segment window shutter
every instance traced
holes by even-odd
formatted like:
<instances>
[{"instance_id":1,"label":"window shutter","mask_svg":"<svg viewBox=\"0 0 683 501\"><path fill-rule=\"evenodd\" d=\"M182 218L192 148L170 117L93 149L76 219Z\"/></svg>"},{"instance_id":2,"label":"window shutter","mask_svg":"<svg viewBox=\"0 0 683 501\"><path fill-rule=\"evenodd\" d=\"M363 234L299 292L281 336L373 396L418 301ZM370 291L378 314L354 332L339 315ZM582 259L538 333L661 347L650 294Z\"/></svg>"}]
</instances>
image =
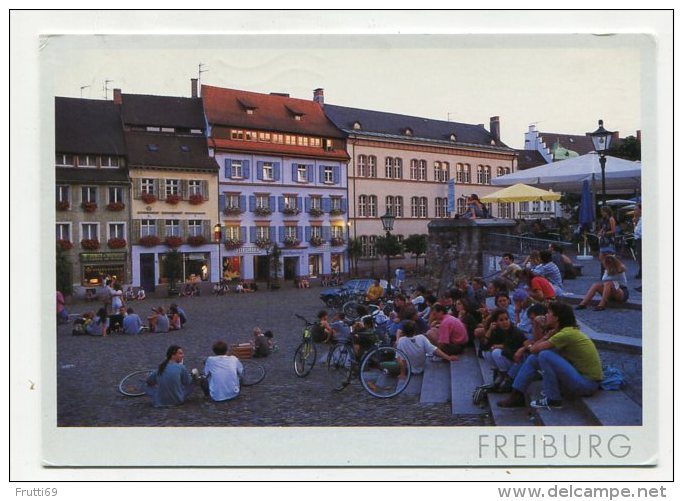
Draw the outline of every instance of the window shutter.
<instances>
[{"instance_id":1,"label":"window shutter","mask_svg":"<svg viewBox=\"0 0 683 501\"><path fill-rule=\"evenodd\" d=\"M273 177L274 181L280 181L280 163L278 162L274 162L273 165Z\"/></svg>"},{"instance_id":2,"label":"window shutter","mask_svg":"<svg viewBox=\"0 0 683 501\"><path fill-rule=\"evenodd\" d=\"M257 167L256 168L256 172L257 180L263 180L263 166L264 162L260 161L257 161L256 163Z\"/></svg>"},{"instance_id":3,"label":"window shutter","mask_svg":"<svg viewBox=\"0 0 683 501\"><path fill-rule=\"evenodd\" d=\"M301 241L302 239L302 228L301 226L297 226L296 229L296 236L297 240Z\"/></svg>"},{"instance_id":4,"label":"window shutter","mask_svg":"<svg viewBox=\"0 0 683 501\"><path fill-rule=\"evenodd\" d=\"M250 212L254 212L256 208L256 196L254 195L250 195L249 198L249 210Z\"/></svg>"},{"instance_id":5,"label":"window shutter","mask_svg":"<svg viewBox=\"0 0 683 501\"><path fill-rule=\"evenodd\" d=\"M165 221L160 219L156 219L156 225L157 235L159 238L163 240L166 236L165 231Z\"/></svg>"},{"instance_id":6,"label":"window shutter","mask_svg":"<svg viewBox=\"0 0 683 501\"><path fill-rule=\"evenodd\" d=\"M225 194L220 194L218 198L219 212L222 213L225 208L226 204L226 199Z\"/></svg>"},{"instance_id":7,"label":"window shutter","mask_svg":"<svg viewBox=\"0 0 683 501\"><path fill-rule=\"evenodd\" d=\"M301 210L303 205L302 198L303 197L297 197L296 200L296 206L297 210Z\"/></svg>"},{"instance_id":8,"label":"window shutter","mask_svg":"<svg viewBox=\"0 0 683 501\"><path fill-rule=\"evenodd\" d=\"M240 195L239 198L239 207L241 212L245 212L246 210L246 196L244 195Z\"/></svg>"},{"instance_id":9,"label":"window shutter","mask_svg":"<svg viewBox=\"0 0 683 501\"><path fill-rule=\"evenodd\" d=\"M283 226L279 226L278 229L278 242L280 243L284 242L285 234L285 227Z\"/></svg>"},{"instance_id":10,"label":"window shutter","mask_svg":"<svg viewBox=\"0 0 683 501\"><path fill-rule=\"evenodd\" d=\"M331 239L331 227L327 225L322 227L322 236L323 240L328 241Z\"/></svg>"},{"instance_id":11,"label":"window shutter","mask_svg":"<svg viewBox=\"0 0 683 501\"><path fill-rule=\"evenodd\" d=\"M244 226L240 227L240 241L244 243L245 241L246 243L246 227L242 227Z\"/></svg>"},{"instance_id":12,"label":"window shutter","mask_svg":"<svg viewBox=\"0 0 683 501\"><path fill-rule=\"evenodd\" d=\"M331 199L328 197L324 197L322 200L322 207L324 212L329 213L331 209Z\"/></svg>"},{"instance_id":13,"label":"window shutter","mask_svg":"<svg viewBox=\"0 0 683 501\"><path fill-rule=\"evenodd\" d=\"M180 231L180 236L184 241L189 235L189 224L188 220L180 220L179 233Z\"/></svg>"},{"instance_id":14,"label":"window shutter","mask_svg":"<svg viewBox=\"0 0 683 501\"><path fill-rule=\"evenodd\" d=\"M165 200L166 198L166 186L165 179L160 178L154 180L155 186L155 191L157 194L157 198L160 200Z\"/></svg>"},{"instance_id":15,"label":"window shutter","mask_svg":"<svg viewBox=\"0 0 683 501\"><path fill-rule=\"evenodd\" d=\"M133 220L132 221L132 229L131 238L132 242L136 243L140 241L139 240L141 235L141 223L139 219L135 219Z\"/></svg>"},{"instance_id":16,"label":"window shutter","mask_svg":"<svg viewBox=\"0 0 683 501\"><path fill-rule=\"evenodd\" d=\"M211 231L212 232L211 226L211 222L208 220L202 220L202 234L206 240L210 242L212 239Z\"/></svg>"},{"instance_id":17,"label":"window shutter","mask_svg":"<svg viewBox=\"0 0 683 501\"><path fill-rule=\"evenodd\" d=\"M231 171L232 160L228 158L225 159L224 173L224 177L227 179L231 179L232 177L232 169Z\"/></svg>"},{"instance_id":18,"label":"window shutter","mask_svg":"<svg viewBox=\"0 0 683 501\"><path fill-rule=\"evenodd\" d=\"M313 183L315 181L314 176L314 165L307 165L307 178L309 183Z\"/></svg>"},{"instance_id":19,"label":"window shutter","mask_svg":"<svg viewBox=\"0 0 683 501\"><path fill-rule=\"evenodd\" d=\"M142 187L142 182L141 178L138 178L133 180L133 195L135 199L140 199L141 195Z\"/></svg>"},{"instance_id":20,"label":"window shutter","mask_svg":"<svg viewBox=\"0 0 683 501\"><path fill-rule=\"evenodd\" d=\"M202 195L205 200L209 200L210 199L209 194L209 184L207 180L202 180L200 184L200 188L201 192Z\"/></svg>"},{"instance_id":21,"label":"window shutter","mask_svg":"<svg viewBox=\"0 0 683 501\"><path fill-rule=\"evenodd\" d=\"M297 172L297 165L298 164L294 163L292 165L292 182L296 182L298 181Z\"/></svg>"},{"instance_id":22,"label":"window shutter","mask_svg":"<svg viewBox=\"0 0 683 501\"><path fill-rule=\"evenodd\" d=\"M221 225L220 234L220 241L223 242L226 240L227 228L222 226Z\"/></svg>"},{"instance_id":23,"label":"window shutter","mask_svg":"<svg viewBox=\"0 0 683 501\"><path fill-rule=\"evenodd\" d=\"M276 201L275 200L276 197L274 196L270 196L269 199L269 207L272 213L273 212L275 211L275 205Z\"/></svg>"},{"instance_id":24,"label":"window shutter","mask_svg":"<svg viewBox=\"0 0 683 501\"><path fill-rule=\"evenodd\" d=\"M305 212L310 212L311 204L311 199L310 197L306 197L304 201L305 207Z\"/></svg>"},{"instance_id":25,"label":"window shutter","mask_svg":"<svg viewBox=\"0 0 683 501\"><path fill-rule=\"evenodd\" d=\"M305 234L306 238L305 239L307 242L310 241L311 237L311 233L312 231L310 226L306 226L305 229Z\"/></svg>"},{"instance_id":26,"label":"window shutter","mask_svg":"<svg viewBox=\"0 0 683 501\"><path fill-rule=\"evenodd\" d=\"M269 228L269 239L272 241L270 242L274 242L276 238L276 227L272 226L270 227Z\"/></svg>"},{"instance_id":27,"label":"window shutter","mask_svg":"<svg viewBox=\"0 0 683 501\"><path fill-rule=\"evenodd\" d=\"M249 228L250 237L249 239L251 243L255 243L257 238L257 228L254 226L250 227Z\"/></svg>"},{"instance_id":28,"label":"window shutter","mask_svg":"<svg viewBox=\"0 0 683 501\"><path fill-rule=\"evenodd\" d=\"M343 198L340 201L340 205L342 212L346 213L347 211L347 199Z\"/></svg>"},{"instance_id":29,"label":"window shutter","mask_svg":"<svg viewBox=\"0 0 683 501\"><path fill-rule=\"evenodd\" d=\"M279 212L283 212L285 207L285 201L284 196L279 196L278 199L278 210Z\"/></svg>"},{"instance_id":30,"label":"window shutter","mask_svg":"<svg viewBox=\"0 0 683 501\"><path fill-rule=\"evenodd\" d=\"M319 169L318 167L319 173L319 183L323 183L325 179L324 176L324 172L325 168L323 165L319 165Z\"/></svg>"},{"instance_id":31,"label":"window shutter","mask_svg":"<svg viewBox=\"0 0 683 501\"><path fill-rule=\"evenodd\" d=\"M338 166L334 166L333 169L333 180L334 184L339 184L340 182L340 167Z\"/></svg>"},{"instance_id":32,"label":"window shutter","mask_svg":"<svg viewBox=\"0 0 683 501\"><path fill-rule=\"evenodd\" d=\"M248 160L243 160L242 163L243 177L248 180L250 179L250 161Z\"/></svg>"},{"instance_id":33,"label":"window shutter","mask_svg":"<svg viewBox=\"0 0 683 501\"><path fill-rule=\"evenodd\" d=\"M185 200L189 199L189 180L181 180L180 185L180 196Z\"/></svg>"}]
</instances>

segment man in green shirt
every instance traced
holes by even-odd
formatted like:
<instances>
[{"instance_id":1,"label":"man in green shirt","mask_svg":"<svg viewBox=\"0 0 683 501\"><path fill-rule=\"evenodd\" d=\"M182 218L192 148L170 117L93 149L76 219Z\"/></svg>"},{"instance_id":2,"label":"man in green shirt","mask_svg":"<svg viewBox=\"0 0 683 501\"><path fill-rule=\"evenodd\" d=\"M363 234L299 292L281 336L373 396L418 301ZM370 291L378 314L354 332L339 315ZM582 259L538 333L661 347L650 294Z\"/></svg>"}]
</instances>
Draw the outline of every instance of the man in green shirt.
<instances>
[{"instance_id":1,"label":"man in green shirt","mask_svg":"<svg viewBox=\"0 0 683 501\"><path fill-rule=\"evenodd\" d=\"M507 399L497 404L502 407L523 407L525 403L524 393L532 381L536 378L538 371L542 373L544 396L530 403L532 408L562 408L562 391L581 396L589 396L599 389L599 384L603 377L602 367L598 352L592 340L578 329L573 311L570 305L556 301L548 306L549 310L545 317L546 325L550 329L550 333L526 348L531 354L524 362L513 383L513 391Z\"/></svg>"}]
</instances>

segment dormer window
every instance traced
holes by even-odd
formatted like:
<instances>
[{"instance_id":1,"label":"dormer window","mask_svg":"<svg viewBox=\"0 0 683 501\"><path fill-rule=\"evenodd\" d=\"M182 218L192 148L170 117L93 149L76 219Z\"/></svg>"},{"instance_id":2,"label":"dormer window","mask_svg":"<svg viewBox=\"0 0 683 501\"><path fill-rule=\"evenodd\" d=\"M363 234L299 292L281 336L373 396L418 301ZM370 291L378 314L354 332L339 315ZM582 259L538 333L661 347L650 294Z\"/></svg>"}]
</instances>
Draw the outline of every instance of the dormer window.
<instances>
[{"instance_id":1,"label":"dormer window","mask_svg":"<svg viewBox=\"0 0 683 501\"><path fill-rule=\"evenodd\" d=\"M408 136L412 136L413 134L413 132L411 128L405 128L404 131L404 135Z\"/></svg>"},{"instance_id":2,"label":"dormer window","mask_svg":"<svg viewBox=\"0 0 683 501\"><path fill-rule=\"evenodd\" d=\"M300 121L302 120L302 115L298 114L295 114L294 117L295 120Z\"/></svg>"},{"instance_id":3,"label":"dormer window","mask_svg":"<svg viewBox=\"0 0 683 501\"><path fill-rule=\"evenodd\" d=\"M353 129L356 130L360 130L361 128L361 123L357 121L353 123Z\"/></svg>"},{"instance_id":4,"label":"dormer window","mask_svg":"<svg viewBox=\"0 0 683 501\"><path fill-rule=\"evenodd\" d=\"M183 152L190 152L190 147L186 145L180 145L180 150Z\"/></svg>"},{"instance_id":5,"label":"dormer window","mask_svg":"<svg viewBox=\"0 0 683 501\"><path fill-rule=\"evenodd\" d=\"M148 132L160 132L161 130L161 128L160 127L148 126L146 128L147 133Z\"/></svg>"},{"instance_id":6,"label":"dormer window","mask_svg":"<svg viewBox=\"0 0 683 501\"><path fill-rule=\"evenodd\" d=\"M253 115L254 113L254 109L250 109L252 108L248 109L247 108L246 113L249 115Z\"/></svg>"},{"instance_id":7,"label":"dormer window","mask_svg":"<svg viewBox=\"0 0 683 501\"><path fill-rule=\"evenodd\" d=\"M457 140L457 136L454 134L450 134L450 138L449 136L450 141L456 142L455 141Z\"/></svg>"},{"instance_id":8,"label":"dormer window","mask_svg":"<svg viewBox=\"0 0 683 501\"><path fill-rule=\"evenodd\" d=\"M147 147L148 151L155 152L159 151L159 148L158 144L155 144L151 143L146 145L148 146Z\"/></svg>"}]
</instances>

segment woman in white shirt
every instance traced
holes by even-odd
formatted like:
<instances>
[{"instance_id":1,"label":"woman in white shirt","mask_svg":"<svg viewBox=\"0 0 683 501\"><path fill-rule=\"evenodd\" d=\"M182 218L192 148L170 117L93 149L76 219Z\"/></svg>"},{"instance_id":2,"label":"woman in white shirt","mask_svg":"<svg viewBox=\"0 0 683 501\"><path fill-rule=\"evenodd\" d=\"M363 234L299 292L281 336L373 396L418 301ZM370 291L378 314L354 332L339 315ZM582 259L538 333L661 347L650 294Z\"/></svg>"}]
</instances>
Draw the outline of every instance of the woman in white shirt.
<instances>
[{"instance_id":1,"label":"woman in white shirt","mask_svg":"<svg viewBox=\"0 0 683 501\"><path fill-rule=\"evenodd\" d=\"M403 336L397 340L396 348L404 352L410 361L411 370L413 374L421 374L424 370L426 355L435 355L447 361L458 361L457 355L448 355L434 345L422 334L415 335L416 329L416 325L414 321L410 320L404 323L402 330Z\"/></svg>"},{"instance_id":2,"label":"woman in white shirt","mask_svg":"<svg viewBox=\"0 0 683 501\"><path fill-rule=\"evenodd\" d=\"M627 287L627 281L625 272L626 268L614 255L606 255L603 259L605 271L601 282L593 284L580 303L576 308L577 310L584 309L596 293L601 294L601 299L597 306L592 309L595 311L603 311L606 307L607 301L611 300L617 302L626 302L629 297L629 291Z\"/></svg>"}]
</instances>

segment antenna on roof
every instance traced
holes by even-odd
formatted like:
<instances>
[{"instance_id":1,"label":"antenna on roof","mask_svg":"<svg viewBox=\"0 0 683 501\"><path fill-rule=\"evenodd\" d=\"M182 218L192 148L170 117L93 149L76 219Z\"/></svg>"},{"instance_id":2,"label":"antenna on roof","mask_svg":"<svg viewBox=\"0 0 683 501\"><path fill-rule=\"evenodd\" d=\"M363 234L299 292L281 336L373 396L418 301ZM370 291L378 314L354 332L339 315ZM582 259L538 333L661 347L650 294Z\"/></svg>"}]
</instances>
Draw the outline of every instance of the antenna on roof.
<instances>
[{"instance_id":1,"label":"antenna on roof","mask_svg":"<svg viewBox=\"0 0 683 501\"><path fill-rule=\"evenodd\" d=\"M106 100L108 91L109 91L108 84L114 82L113 80L105 80L103 86L104 99Z\"/></svg>"},{"instance_id":2,"label":"antenna on roof","mask_svg":"<svg viewBox=\"0 0 683 501\"><path fill-rule=\"evenodd\" d=\"M210 70L207 69L203 69L206 65L204 63L199 63L198 68L198 92L200 96L201 94L201 74Z\"/></svg>"},{"instance_id":3,"label":"antenna on roof","mask_svg":"<svg viewBox=\"0 0 683 501\"><path fill-rule=\"evenodd\" d=\"M83 91L86 87L87 88L91 87L91 85L83 85L85 86L80 86L80 97L82 100L83 96Z\"/></svg>"},{"instance_id":4,"label":"antenna on roof","mask_svg":"<svg viewBox=\"0 0 683 501\"><path fill-rule=\"evenodd\" d=\"M451 122L450 117L451 115L455 115L455 112L448 112L447 115L447 121Z\"/></svg>"}]
</instances>

